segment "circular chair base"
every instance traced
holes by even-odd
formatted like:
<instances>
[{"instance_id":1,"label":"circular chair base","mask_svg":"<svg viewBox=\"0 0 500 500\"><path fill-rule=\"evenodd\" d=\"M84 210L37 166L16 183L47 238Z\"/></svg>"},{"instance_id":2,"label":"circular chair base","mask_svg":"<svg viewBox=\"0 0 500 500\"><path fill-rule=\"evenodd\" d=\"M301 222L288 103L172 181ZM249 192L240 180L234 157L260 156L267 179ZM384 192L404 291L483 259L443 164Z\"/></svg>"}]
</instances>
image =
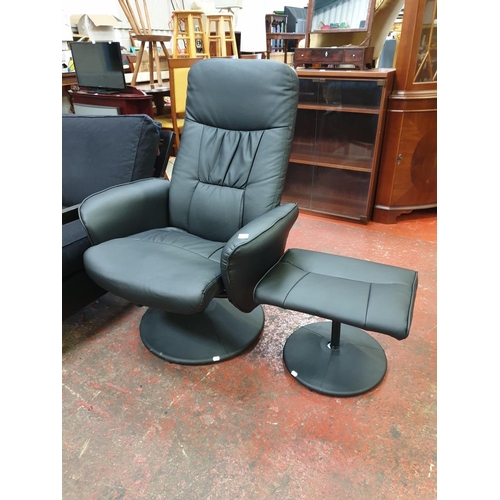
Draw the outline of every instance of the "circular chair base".
<instances>
[{"instance_id":1,"label":"circular chair base","mask_svg":"<svg viewBox=\"0 0 500 500\"><path fill-rule=\"evenodd\" d=\"M376 340L361 329L342 324L340 338L340 346L336 351L330 348L332 322L319 322L302 327L293 333L286 341L283 353L284 362L289 372L302 384L313 391L330 396L353 396L369 391L381 382L386 372L387 362L384 350Z\"/></svg>"},{"instance_id":2,"label":"circular chair base","mask_svg":"<svg viewBox=\"0 0 500 500\"><path fill-rule=\"evenodd\" d=\"M235 307L226 299L214 299L203 313L192 315L184 315L171 313L157 309L148 309L141 320L140 329L141 338L145 346L154 354L165 360L179 364L198 365L214 363L234 357L240 354L257 341L262 331L264 324L264 314L261 305L249 313L243 313Z\"/></svg>"}]
</instances>

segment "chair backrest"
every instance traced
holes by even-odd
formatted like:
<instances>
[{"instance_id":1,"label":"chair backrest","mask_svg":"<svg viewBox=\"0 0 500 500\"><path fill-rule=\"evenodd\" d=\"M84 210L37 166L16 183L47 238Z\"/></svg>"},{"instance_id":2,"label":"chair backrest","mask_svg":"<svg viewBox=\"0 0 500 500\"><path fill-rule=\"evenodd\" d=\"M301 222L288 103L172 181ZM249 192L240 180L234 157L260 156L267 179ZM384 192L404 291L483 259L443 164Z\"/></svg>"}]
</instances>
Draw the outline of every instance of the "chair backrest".
<instances>
[{"instance_id":1,"label":"chair backrest","mask_svg":"<svg viewBox=\"0 0 500 500\"><path fill-rule=\"evenodd\" d=\"M120 5L131 27L134 34L140 35L151 34L151 24L146 0L142 0L142 9L139 1L135 0L135 9L129 0L119 0Z\"/></svg>"},{"instance_id":2,"label":"chair backrest","mask_svg":"<svg viewBox=\"0 0 500 500\"><path fill-rule=\"evenodd\" d=\"M186 112L183 134L172 177L169 199L170 224L202 237L217 241L226 241L247 223L279 205L286 175L293 137L298 97L298 78L294 70L283 63L270 60L249 60L216 58L202 60L189 71Z\"/></svg>"},{"instance_id":3,"label":"chair backrest","mask_svg":"<svg viewBox=\"0 0 500 500\"><path fill-rule=\"evenodd\" d=\"M168 60L169 82L170 88L171 110L173 120L180 116L184 115L186 107L186 102L188 79L188 74L192 66L202 60L201 58L171 58Z\"/></svg>"},{"instance_id":4,"label":"chair backrest","mask_svg":"<svg viewBox=\"0 0 500 500\"><path fill-rule=\"evenodd\" d=\"M161 125L146 115L124 115L106 116L72 115L62 115L62 206L67 207L81 203L87 196L112 186L154 176L160 138Z\"/></svg>"}]
</instances>

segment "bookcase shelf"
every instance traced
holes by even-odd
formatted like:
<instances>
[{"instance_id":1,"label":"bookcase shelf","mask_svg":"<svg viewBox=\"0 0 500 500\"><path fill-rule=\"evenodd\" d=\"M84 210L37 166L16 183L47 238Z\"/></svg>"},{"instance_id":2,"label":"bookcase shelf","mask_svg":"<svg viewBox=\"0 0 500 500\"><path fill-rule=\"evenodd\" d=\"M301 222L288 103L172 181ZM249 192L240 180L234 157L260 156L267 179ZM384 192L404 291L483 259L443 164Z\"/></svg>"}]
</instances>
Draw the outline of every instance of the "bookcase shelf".
<instances>
[{"instance_id":1,"label":"bookcase shelf","mask_svg":"<svg viewBox=\"0 0 500 500\"><path fill-rule=\"evenodd\" d=\"M337 70L299 70L299 100L293 145L282 202L296 201L302 211L367 223L371 218L379 158L388 96L391 92L394 76L394 69L380 70L347 71Z\"/></svg>"}]
</instances>

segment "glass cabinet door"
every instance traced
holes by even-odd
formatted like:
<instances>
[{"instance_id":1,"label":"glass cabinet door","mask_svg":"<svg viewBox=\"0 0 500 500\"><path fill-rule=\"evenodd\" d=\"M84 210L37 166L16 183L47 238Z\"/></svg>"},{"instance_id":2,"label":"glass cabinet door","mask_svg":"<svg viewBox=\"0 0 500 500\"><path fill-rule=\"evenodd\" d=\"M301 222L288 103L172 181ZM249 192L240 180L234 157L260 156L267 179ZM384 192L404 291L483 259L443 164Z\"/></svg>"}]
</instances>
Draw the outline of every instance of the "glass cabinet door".
<instances>
[{"instance_id":1,"label":"glass cabinet door","mask_svg":"<svg viewBox=\"0 0 500 500\"><path fill-rule=\"evenodd\" d=\"M366 110L378 111L380 107L384 80L363 80L365 81L342 79L332 79L300 78L299 83L299 106L313 105L315 107L323 105L328 106L344 108L348 110L351 108L361 111Z\"/></svg>"},{"instance_id":2,"label":"glass cabinet door","mask_svg":"<svg viewBox=\"0 0 500 500\"><path fill-rule=\"evenodd\" d=\"M390 89L387 88L387 75L380 77L369 75L352 76L348 72L335 77L323 77L319 72L318 77L307 75L299 78L299 99L294 137L282 201L295 202L302 208L313 212L365 222L370 218L378 155L377 150L380 146L380 119Z\"/></svg>"},{"instance_id":3,"label":"glass cabinet door","mask_svg":"<svg viewBox=\"0 0 500 500\"><path fill-rule=\"evenodd\" d=\"M424 11L416 64L414 83L433 82L437 81L437 0L427 0Z\"/></svg>"},{"instance_id":4,"label":"glass cabinet door","mask_svg":"<svg viewBox=\"0 0 500 500\"><path fill-rule=\"evenodd\" d=\"M300 79L299 105L296 128L292 151L292 158L297 161L311 161L319 165L370 171L372 169L373 159L383 87L377 80L359 81L324 79L305 79Z\"/></svg>"}]
</instances>

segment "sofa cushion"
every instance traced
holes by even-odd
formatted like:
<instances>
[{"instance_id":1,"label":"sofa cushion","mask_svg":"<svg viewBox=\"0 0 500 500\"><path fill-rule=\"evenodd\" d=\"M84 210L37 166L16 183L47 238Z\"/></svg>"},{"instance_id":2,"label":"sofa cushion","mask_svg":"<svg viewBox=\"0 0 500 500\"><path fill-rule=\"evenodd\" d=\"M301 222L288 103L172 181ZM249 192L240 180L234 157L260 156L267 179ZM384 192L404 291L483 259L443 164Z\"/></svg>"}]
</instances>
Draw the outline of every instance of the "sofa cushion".
<instances>
[{"instance_id":1,"label":"sofa cushion","mask_svg":"<svg viewBox=\"0 0 500 500\"><path fill-rule=\"evenodd\" d=\"M155 162L159 146L161 125L145 115L94 116L79 115L62 115L62 207L79 204L88 196L111 186L153 176Z\"/></svg>"},{"instance_id":2,"label":"sofa cushion","mask_svg":"<svg viewBox=\"0 0 500 500\"><path fill-rule=\"evenodd\" d=\"M84 268L83 261L83 254L90 246L90 241L87 236L87 234L80 220L75 220L75 221L62 225L62 275L63 279L73 273L81 270Z\"/></svg>"}]
</instances>

